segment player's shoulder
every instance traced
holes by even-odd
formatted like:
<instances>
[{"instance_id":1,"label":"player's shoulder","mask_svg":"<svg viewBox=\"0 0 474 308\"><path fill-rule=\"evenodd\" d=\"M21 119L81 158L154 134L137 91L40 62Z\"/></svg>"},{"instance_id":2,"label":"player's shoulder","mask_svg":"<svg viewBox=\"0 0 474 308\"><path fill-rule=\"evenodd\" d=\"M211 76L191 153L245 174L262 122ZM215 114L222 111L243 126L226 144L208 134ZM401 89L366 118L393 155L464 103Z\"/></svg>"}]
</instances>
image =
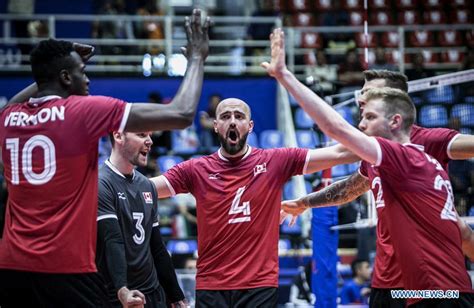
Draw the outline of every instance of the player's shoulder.
<instances>
[{"instance_id":1,"label":"player's shoulder","mask_svg":"<svg viewBox=\"0 0 474 308\"><path fill-rule=\"evenodd\" d=\"M458 134L458 132L452 129L446 128L429 128L421 127L413 124L410 134L410 139L415 143L420 144L427 143L431 141L437 141L440 139L450 139L454 136Z\"/></svg>"}]
</instances>

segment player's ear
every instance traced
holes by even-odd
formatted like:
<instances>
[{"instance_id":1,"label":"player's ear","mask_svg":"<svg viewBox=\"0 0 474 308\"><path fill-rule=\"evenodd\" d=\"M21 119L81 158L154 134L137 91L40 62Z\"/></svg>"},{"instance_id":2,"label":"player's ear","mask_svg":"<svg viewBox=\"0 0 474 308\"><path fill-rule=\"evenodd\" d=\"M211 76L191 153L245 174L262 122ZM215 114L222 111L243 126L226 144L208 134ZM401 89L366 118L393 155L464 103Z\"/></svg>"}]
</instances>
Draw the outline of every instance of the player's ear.
<instances>
[{"instance_id":1,"label":"player's ear","mask_svg":"<svg viewBox=\"0 0 474 308\"><path fill-rule=\"evenodd\" d=\"M250 134L253 130L254 124L253 120L250 120L249 123L249 132Z\"/></svg>"},{"instance_id":2,"label":"player's ear","mask_svg":"<svg viewBox=\"0 0 474 308\"><path fill-rule=\"evenodd\" d=\"M67 86L70 86L72 83L72 79L70 74L67 69L62 69L59 73L59 78L61 83Z\"/></svg>"},{"instance_id":3,"label":"player's ear","mask_svg":"<svg viewBox=\"0 0 474 308\"><path fill-rule=\"evenodd\" d=\"M214 132L217 133L218 133L217 125L217 121L215 118L213 121Z\"/></svg>"},{"instance_id":4,"label":"player's ear","mask_svg":"<svg viewBox=\"0 0 474 308\"><path fill-rule=\"evenodd\" d=\"M390 124L391 129L397 129L401 127L402 125L403 119L401 115L400 114L396 114L392 116L389 124Z\"/></svg>"},{"instance_id":5,"label":"player's ear","mask_svg":"<svg viewBox=\"0 0 474 308\"><path fill-rule=\"evenodd\" d=\"M123 141L123 134L117 131L116 131L112 133L112 135L114 139L114 140L117 144L118 141L119 143Z\"/></svg>"}]
</instances>

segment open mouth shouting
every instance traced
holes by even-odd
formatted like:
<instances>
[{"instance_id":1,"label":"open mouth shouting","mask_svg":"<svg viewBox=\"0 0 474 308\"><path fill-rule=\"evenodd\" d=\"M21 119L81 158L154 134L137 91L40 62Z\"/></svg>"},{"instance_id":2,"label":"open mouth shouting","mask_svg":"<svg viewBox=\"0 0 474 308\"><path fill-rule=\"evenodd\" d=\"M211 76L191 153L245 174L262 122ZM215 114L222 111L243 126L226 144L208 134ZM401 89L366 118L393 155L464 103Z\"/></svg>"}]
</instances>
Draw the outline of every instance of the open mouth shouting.
<instances>
[{"instance_id":1,"label":"open mouth shouting","mask_svg":"<svg viewBox=\"0 0 474 308\"><path fill-rule=\"evenodd\" d=\"M239 133L236 129L230 128L227 133L227 140L230 145L237 145L240 138L239 137Z\"/></svg>"}]
</instances>

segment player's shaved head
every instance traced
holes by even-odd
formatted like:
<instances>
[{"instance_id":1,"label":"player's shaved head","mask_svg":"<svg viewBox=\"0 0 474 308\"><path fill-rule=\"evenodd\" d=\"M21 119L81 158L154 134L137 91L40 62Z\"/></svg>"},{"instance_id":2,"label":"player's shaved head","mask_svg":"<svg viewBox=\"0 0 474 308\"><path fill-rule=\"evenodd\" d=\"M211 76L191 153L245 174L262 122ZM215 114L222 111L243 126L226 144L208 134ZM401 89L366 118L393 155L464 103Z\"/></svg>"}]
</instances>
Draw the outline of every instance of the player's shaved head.
<instances>
[{"instance_id":1,"label":"player's shaved head","mask_svg":"<svg viewBox=\"0 0 474 308\"><path fill-rule=\"evenodd\" d=\"M228 98L223 100L217 105L216 112L216 117L218 117L220 113L224 111L227 107L233 107L242 108L242 109L248 117L248 119L251 119L251 110L248 104L242 100L235 98Z\"/></svg>"}]
</instances>

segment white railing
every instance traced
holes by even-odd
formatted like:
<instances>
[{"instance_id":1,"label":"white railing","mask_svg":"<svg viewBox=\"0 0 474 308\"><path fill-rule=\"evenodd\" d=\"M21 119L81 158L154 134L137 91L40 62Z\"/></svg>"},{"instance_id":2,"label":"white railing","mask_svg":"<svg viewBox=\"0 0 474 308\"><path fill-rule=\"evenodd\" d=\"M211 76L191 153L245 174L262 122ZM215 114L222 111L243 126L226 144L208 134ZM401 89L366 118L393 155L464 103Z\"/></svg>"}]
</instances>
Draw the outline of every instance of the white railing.
<instances>
[{"instance_id":1,"label":"white railing","mask_svg":"<svg viewBox=\"0 0 474 308\"><path fill-rule=\"evenodd\" d=\"M22 55L16 47L17 44L35 44L44 38L19 38L12 36L12 22L19 21L42 21L47 24L50 37L56 37L59 21L61 26L70 21L72 26L77 26L77 22L83 22L88 23L92 30L93 23L118 22L127 26L129 30L138 23L149 22L155 22L160 24L163 30L163 39L136 39L131 31L127 31L127 37L121 38L92 38L90 34L83 37L58 37L58 38L77 42L91 44L99 48L114 46L122 47L125 52L121 54L109 54L99 53L88 62L88 72L116 72L141 73L145 50L151 46L157 47L164 56L165 62L150 68L152 73L163 74L167 72L170 58L175 54L180 53L179 48L186 44L185 33L183 29L184 17L180 16L85 15L71 15L67 14L57 15L38 14L34 15L22 15L0 14L0 19L3 23L3 32L0 37L0 67L0 72L29 72L29 55ZM207 60L205 70L210 73L237 75L244 74L265 74L258 64L264 60L268 60L269 54L269 40L246 40L246 29L251 24L269 25L277 27L282 27L282 19L277 17L225 16L227 17L213 16L215 37L210 41L211 53ZM300 48L300 37L302 32L310 32L322 34L333 33L360 33L364 30L362 26L342 27L291 27L285 28L287 35L287 44L288 66L300 78L304 78L305 65L297 64L295 59L315 50L308 48ZM474 24L460 24L453 25L380 26L369 26L369 33L393 31L399 32L400 38L400 45L395 48L386 48L387 51L398 50L400 55L398 65L402 72L407 66L404 62L404 54L410 54L418 52L421 48L404 47L405 36L409 33L418 30L438 31L443 30L474 30ZM427 48L433 52L445 52L452 50L466 51L467 46L457 46L453 47L433 47ZM260 47L265 52L260 56L245 56L245 48ZM457 69L459 65L438 63L435 68ZM337 51L327 49L327 52L337 54Z\"/></svg>"}]
</instances>

